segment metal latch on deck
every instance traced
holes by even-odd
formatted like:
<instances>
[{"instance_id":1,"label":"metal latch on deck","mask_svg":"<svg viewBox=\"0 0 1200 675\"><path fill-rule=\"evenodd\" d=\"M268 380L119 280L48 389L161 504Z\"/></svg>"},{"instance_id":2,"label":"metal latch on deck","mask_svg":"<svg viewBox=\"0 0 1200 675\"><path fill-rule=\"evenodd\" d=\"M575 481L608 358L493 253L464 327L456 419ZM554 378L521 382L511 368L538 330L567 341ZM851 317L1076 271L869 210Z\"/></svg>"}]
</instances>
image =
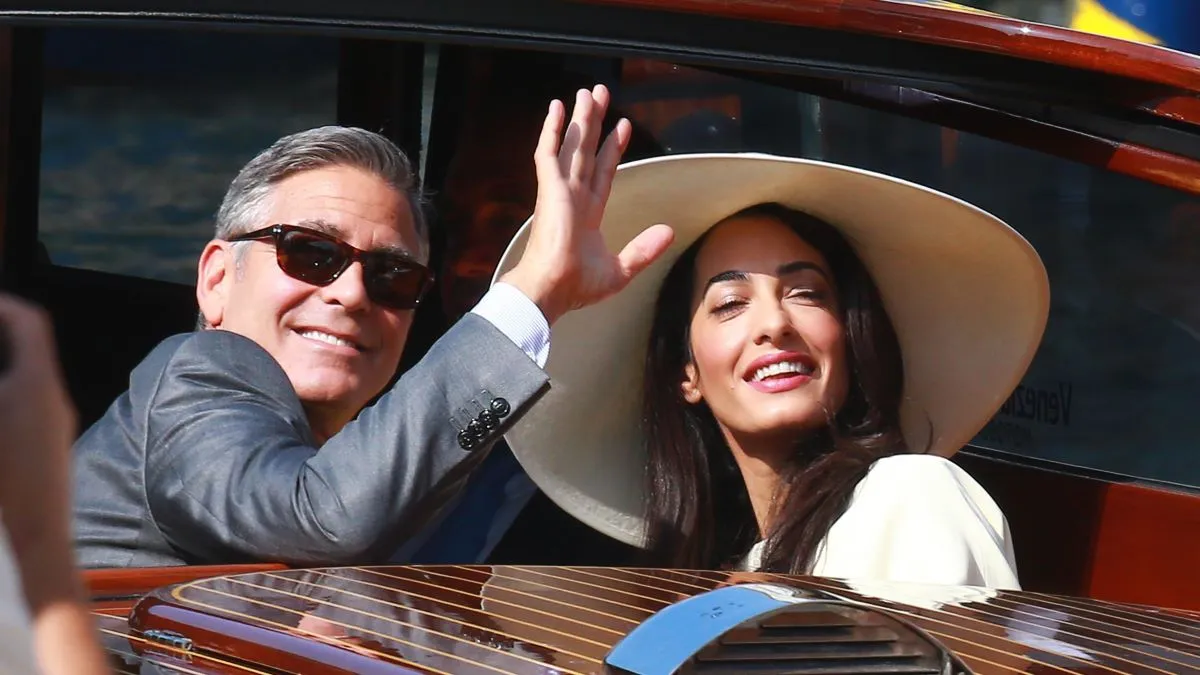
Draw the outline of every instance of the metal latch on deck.
<instances>
[{"instance_id":1,"label":"metal latch on deck","mask_svg":"<svg viewBox=\"0 0 1200 675\"><path fill-rule=\"evenodd\" d=\"M193 647L192 640L177 632L164 630L147 630L142 632L142 636L148 640L184 651L190 652Z\"/></svg>"}]
</instances>

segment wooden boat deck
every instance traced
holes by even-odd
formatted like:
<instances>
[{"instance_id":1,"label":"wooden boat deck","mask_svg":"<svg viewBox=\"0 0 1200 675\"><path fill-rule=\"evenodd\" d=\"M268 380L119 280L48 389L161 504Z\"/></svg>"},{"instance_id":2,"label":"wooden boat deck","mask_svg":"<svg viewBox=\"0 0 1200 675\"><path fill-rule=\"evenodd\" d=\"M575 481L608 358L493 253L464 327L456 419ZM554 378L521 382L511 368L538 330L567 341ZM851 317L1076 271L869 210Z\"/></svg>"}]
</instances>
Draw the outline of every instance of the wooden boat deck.
<instances>
[{"instance_id":1,"label":"wooden boat deck","mask_svg":"<svg viewBox=\"0 0 1200 675\"><path fill-rule=\"evenodd\" d=\"M259 571L197 579L159 588L139 602L131 597L97 601L93 606L118 672L136 673L147 662L168 673L280 673L301 672L581 674L604 672L603 657L624 635L661 608L701 592L739 583L779 583L870 603L918 625L957 654L975 673L1024 673L1077 675L1123 673L1200 674L1200 617L1195 613L1025 592L1000 592L983 589L884 585L870 587L823 579L765 574L605 568L503 566L398 566ZM191 652L146 640L135 629L175 630L194 640Z\"/></svg>"}]
</instances>

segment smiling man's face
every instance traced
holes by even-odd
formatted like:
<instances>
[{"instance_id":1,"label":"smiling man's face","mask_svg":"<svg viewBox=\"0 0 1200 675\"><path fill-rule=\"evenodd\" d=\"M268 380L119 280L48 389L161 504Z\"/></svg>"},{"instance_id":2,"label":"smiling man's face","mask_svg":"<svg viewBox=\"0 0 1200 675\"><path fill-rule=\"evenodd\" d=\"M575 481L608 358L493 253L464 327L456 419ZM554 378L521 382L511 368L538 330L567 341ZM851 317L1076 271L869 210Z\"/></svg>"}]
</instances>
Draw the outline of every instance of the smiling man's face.
<instances>
[{"instance_id":1,"label":"smiling man's face","mask_svg":"<svg viewBox=\"0 0 1200 675\"><path fill-rule=\"evenodd\" d=\"M362 264L354 263L333 282L322 288L290 277L278 267L274 245L269 240L238 244L247 247L239 261L230 242L211 241L200 262L201 308L211 327L239 333L257 342L277 360L290 379L318 436L328 437L348 421L386 385L397 369L413 318L413 311L391 309L374 304L365 293ZM297 173L278 183L268 200L259 228L277 224L316 226L359 249L400 248L416 256L421 247L406 197L379 177L353 167L330 167Z\"/></svg>"}]
</instances>

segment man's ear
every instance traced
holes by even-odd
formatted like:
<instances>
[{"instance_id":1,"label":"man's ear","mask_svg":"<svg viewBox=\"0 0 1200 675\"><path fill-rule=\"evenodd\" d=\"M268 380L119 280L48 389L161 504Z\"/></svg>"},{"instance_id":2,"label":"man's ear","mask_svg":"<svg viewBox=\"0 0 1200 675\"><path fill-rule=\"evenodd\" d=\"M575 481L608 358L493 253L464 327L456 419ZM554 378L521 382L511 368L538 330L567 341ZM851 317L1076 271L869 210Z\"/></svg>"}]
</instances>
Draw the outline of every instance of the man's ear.
<instances>
[{"instance_id":1,"label":"man's ear","mask_svg":"<svg viewBox=\"0 0 1200 675\"><path fill-rule=\"evenodd\" d=\"M693 363L688 363L685 367L685 377L681 384L681 389L684 399L691 404L696 404L702 401L703 397L700 391L697 371Z\"/></svg>"},{"instance_id":2,"label":"man's ear","mask_svg":"<svg viewBox=\"0 0 1200 675\"><path fill-rule=\"evenodd\" d=\"M233 284L236 271L235 253L230 242L214 239L206 245L199 260L196 293L199 309L209 326L216 328L221 326L228 300L231 285Z\"/></svg>"}]
</instances>

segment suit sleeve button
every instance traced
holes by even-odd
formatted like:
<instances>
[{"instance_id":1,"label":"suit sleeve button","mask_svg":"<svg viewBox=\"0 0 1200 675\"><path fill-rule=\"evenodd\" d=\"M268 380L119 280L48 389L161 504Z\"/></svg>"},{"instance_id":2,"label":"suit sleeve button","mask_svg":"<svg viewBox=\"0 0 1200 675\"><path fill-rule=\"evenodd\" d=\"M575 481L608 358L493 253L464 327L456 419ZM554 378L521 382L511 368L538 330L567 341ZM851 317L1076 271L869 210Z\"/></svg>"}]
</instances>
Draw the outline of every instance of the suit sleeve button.
<instances>
[{"instance_id":1,"label":"suit sleeve button","mask_svg":"<svg viewBox=\"0 0 1200 675\"><path fill-rule=\"evenodd\" d=\"M495 430L499 425L499 417L494 413L489 410L484 410L479 414L478 419L485 429L489 431Z\"/></svg>"},{"instance_id":2,"label":"suit sleeve button","mask_svg":"<svg viewBox=\"0 0 1200 675\"><path fill-rule=\"evenodd\" d=\"M467 430L460 430L457 435L457 440L460 446L465 450L471 450L477 445L477 437L472 433Z\"/></svg>"},{"instance_id":3,"label":"suit sleeve button","mask_svg":"<svg viewBox=\"0 0 1200 675\"><path fill-rule=\"evenodd\" d=\"M496 398L490 403L491 411L500 417L504 417L510 413L511 409L509 402L503 398Z\"/></svg>"},{"instance_id":4,"label":"suit sleeve button","mask_svg":"<svg viewBox=\"0 0 1200 675\"><path fill-rule=\"evenodd\" d=\"M481 438L485 436L487 432L487 428L477 419L475 420L471 420L467 427L466 431L477 438Z\"/></svg>"}]
</instances>

